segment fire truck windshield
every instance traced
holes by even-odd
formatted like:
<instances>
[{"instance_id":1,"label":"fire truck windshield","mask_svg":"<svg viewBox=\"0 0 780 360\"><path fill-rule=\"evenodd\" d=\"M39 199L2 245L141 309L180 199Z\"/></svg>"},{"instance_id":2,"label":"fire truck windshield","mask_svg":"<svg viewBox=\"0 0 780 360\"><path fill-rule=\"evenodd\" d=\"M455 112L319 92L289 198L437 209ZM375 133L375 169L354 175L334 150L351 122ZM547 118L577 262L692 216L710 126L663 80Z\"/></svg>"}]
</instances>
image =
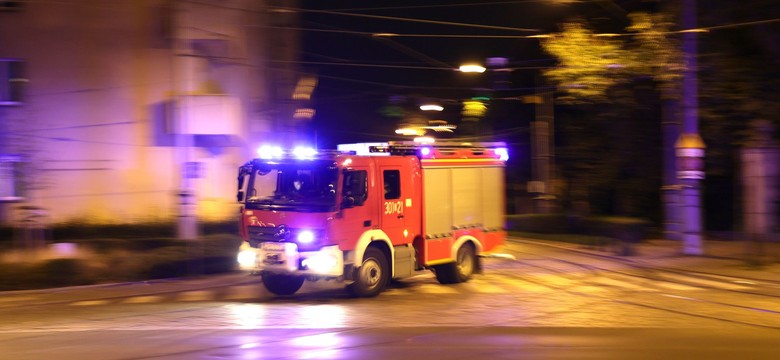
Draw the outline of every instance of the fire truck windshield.
<instances>
[{"instance_id":1,"label":"fire truck windshield","mask_svg":"<svg viewBox=\"0 0 780 360\"><path fill-rule=\"evenodd\" d=\"M307 161L273 162L269 161L255 160L252 165L248 174L246 205L247 209L261 209L292 211L321 212L336 211L336 189L338 178L338 171L333 162Z\"/></svg>"}]
</instances>

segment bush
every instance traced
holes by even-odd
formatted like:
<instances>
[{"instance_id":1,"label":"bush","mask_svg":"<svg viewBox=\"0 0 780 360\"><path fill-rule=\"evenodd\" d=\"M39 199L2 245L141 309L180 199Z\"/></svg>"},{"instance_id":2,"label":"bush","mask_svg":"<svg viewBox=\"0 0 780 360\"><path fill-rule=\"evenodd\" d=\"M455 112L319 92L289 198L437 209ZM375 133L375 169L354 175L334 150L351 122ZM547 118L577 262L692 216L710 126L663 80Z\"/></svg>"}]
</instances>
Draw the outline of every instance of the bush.
<instances>
[{"instance_id":1,"label":"bush","mask_svg":"<svg viewBox=\"0 0 780 360\"><path fill-rule=\"evenodd\" d=\"M35 267L33 271L34 276L40 277L39 283L47 283L51 286L55 287L92 284L92 280L88 277L82 260L66 258L67 259L52 259L44 262Z\"/></svg>"},{"instance_id":2,"label":"bush","mask_svg":"<svg viewBox=\"0 0 780 360\"><path fill-rule=\"evenodd\" d=\"M560 214L529 214L525 215L507 215L506 227L509 231L526 233L547 234L568 234L589 236L599 238L609 238L625 242L636 243L645 238L650 231L651 223L643 219L623 217L585 217ZM587 241L597 241L592 239ZM562 239L567 238L563 235Z\"/></svg>"},{"instance_id":3,"label":"bush","mask_svg":"<svg viewBox=\"0 0 780 360\"><path fill-rule=\"evenodd\" d=\"M93 239L74 241L79 244L80 253L78 258L57 259L26 262L0 263L0 290L16 290L115 282L134 281L153 279L228 272L235 269L235 257L242 240L236 235L222 234L202 237L196 240L185 241L172 238L125 239Z\"/></svg>"}]
</instances>

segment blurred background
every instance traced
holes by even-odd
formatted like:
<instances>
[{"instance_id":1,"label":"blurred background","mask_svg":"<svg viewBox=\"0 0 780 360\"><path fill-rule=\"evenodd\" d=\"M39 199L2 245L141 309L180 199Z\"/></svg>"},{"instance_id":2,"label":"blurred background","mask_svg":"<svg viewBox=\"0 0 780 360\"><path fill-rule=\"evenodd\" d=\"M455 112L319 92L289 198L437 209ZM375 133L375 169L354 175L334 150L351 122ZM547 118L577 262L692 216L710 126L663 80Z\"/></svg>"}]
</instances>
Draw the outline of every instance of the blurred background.
<instances>
[{"instance_id":1,"label":"blurred background","mask_svg":"<svg viewBox=\"0 0 780 360\"><path fill-rule=\"evenodd\" d=\"M632 217L650 220L664 238L683 239L687 198L696 198L698 229L713 237L730 238L746 232L775 236L778 231L778 103L774 93L780 83L780 11L775 1L625 1L355 1L237 0L51 1L0 1L0 223L6 228L28 228L27 236L46 238L46 229L63 224L91 225L173 223L180 238L196 237L198 222L233 222L239 205L235 202L236 168L253 157L259 145L335 147L338 143L406 140L428 135L447 141L505 141L510 148L507 176L509 214L553 213ZM464 64L479 65L481 73L461 71Z\"/></svg>"}]
</instances>

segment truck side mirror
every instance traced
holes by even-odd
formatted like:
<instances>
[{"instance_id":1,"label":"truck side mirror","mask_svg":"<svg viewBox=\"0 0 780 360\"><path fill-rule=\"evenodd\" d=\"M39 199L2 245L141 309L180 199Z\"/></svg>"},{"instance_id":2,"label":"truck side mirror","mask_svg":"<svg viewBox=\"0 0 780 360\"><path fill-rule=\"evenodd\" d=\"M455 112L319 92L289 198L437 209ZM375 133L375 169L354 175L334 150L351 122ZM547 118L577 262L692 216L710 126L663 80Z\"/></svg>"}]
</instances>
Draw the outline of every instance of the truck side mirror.
<instances>
[{"instance_id":1,"label":"truck side mirror","mask_svg":"<svg viewBox=\"0 0 780 360\"><path fill-rule=\"evenodd\" d=\"M244 192L243 190L239 190L237 194L237 201L239 202L243 202L244 200Z\"/></svg>"}]
</instances>

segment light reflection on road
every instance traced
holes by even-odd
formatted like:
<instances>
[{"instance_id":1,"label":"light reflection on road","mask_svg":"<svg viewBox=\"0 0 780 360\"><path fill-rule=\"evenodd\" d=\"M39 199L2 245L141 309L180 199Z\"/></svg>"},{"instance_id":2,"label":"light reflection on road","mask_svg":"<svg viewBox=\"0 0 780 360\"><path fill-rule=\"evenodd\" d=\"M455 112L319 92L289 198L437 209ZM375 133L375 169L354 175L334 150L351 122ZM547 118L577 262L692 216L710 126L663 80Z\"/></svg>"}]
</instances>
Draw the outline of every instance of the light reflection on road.
<instances>
[{"instance_id":1,"label":"light reflection on road","mask_svg":"<svg viewBox=\"0 0 780 360\"><path fill-rule=\"evenodd\" d=\"M230 324L240 329L255 329L284 327L293 328L323 329L328 328L342 328L346 326L347 320L347 313L343 306L335 305L291 305L279 306L263 304L228 304L224 306L228 311Z\"/></svg>"}]
</instances>

